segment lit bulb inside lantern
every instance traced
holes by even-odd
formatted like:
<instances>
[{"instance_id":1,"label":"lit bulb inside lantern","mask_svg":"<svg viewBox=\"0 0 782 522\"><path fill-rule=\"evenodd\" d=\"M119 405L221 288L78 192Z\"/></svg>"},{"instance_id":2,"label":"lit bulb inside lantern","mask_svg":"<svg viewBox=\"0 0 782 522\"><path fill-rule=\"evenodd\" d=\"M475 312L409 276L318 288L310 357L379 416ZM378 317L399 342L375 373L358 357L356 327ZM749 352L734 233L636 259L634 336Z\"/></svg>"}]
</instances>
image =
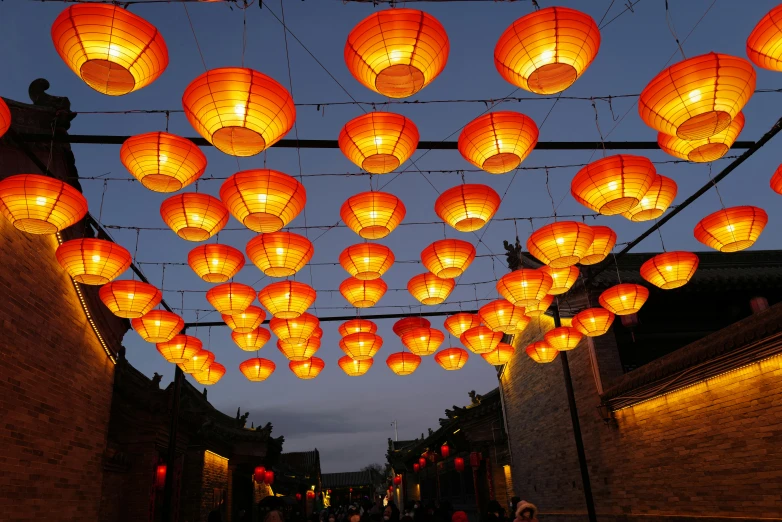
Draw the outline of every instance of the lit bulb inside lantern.
<instances>
[{"instance_id":1,"label":"lit bulb inside lantern","mask_svg":"<svg viewBox=\"0 0 782 522\"><path fill-rule=\"evenodd\" d=\"M363 258L363 259L365 263L369 263L370 262L370 258L367 257Z\"/></svg>"},{"instance_id":2,"label":"lit bulb inside lantern","mask_svg":"<svg viewBox=\"0 0 782 522\"><path fill-rule=\"evenodd\" d=\"M282 255L284 253L284 249L280 247L276 249L276 253L279 255Z\"/></svg>"},{"instance_id":3,"label":"lit bulb inside lantern","mask_svg":"<svg viewBox=\"0 0 782 522\"><path fill-rule=\"evenodd\" d=\"M498 312L498 316L499 314L500 316L504 315L504 310L499 310Z\"/></svg>"},{"instance_id":4,"label":"lit bulb inside lantern","mask_svg":"<svg viewBox=\"0 0 782 522\"><path fill-rule=\"evenodd\" d=\"M497 140L497 147L498 149L502 149L503 143L502 145L502 140Z\"/></svg>"},{"instance_id":5,"label":"lit bulb inside lantern","mask_svg":"<svg viewBox=\"0 0 782 522\"><path fill-rule=\"evenodd\" d=\"M257 198L260 203L266 203L267 201L267 194L263 193L257 195Z\"/></svg>"},{"instance_id":6,"label":"lit bulb inside lantern","mask_svg":"<svg viewBox=\"0 0 782 522\"><path fill-rule=\"evenodd\" d=\"M258 370L260 366L258 365L255 366L256 370Z\"/></svg>"},{"instance_id":7,"label":"lit bulb inside lantern","mask_svg":"<svg viewBox=\"0 0 782 522\"><path fill-rule=\"evenodd\" d=\"M672 271L672 266L666 266L666 270L668 271Z\"/></svg>"},{"instance_id":8,"label":"lit bulb inside lantern","mask_svg":"<svg viewBox=\"0 0 782 522\"><path fill-rule=\"evenodd\" d=\"M240 117L244 117L246 112L246 107L242 104L239 104L235 105L234 110L235 114Z\"/></svg>"},{"instance_id":9,"label":"lit bulb inside lantern","mask_svg":"<svg viewBox=\"0 0 782 522\"><path fill-rule=\"evenodd\" d=\"M623 301L627 300L626 299L626 297L627 296L624 295L620 296L620 299Z\"/></svg>"},{"instance_id":10,"label":"lit bulb inside lantern","mask_svg":"<svg viewBox=\"0 0 782 522\"><path fill-rule=\"evenodd\" d=\"M364 342L362 341L360 341L359 344L360 347L363 347L364 346Z\"/></svg>"},{"instance_id":11,"label":"lit bulb inside lantern","mask_svg":"<svg viewBox=\"0 0 782 522\"><path fill-rule=\"evenodd\" d=\"M421 336L420 339L422 341L424 341L425 340L425 336Z\"/></svg>"},{"instance_id":12,"label":"lit bulb inside lantern","mask_svg":"<svg viewBox=\"0 0 782 522\"><path fill-rule=\"evenodd\" d=\"M111 57L119 57L121 53L120 52L119 48L115 45L114 44L110 44L109 46L108 53Z\"/></svg>"},{"instance_id":13,"label":"lit bulb inside lantern","mask_svg":"<svg viewBox=\"0 0 782 522\"><path fill-rule=\"evenodd\" d=\"M527 287L527 283L526 281L522 281L521 284L521 286L525 288Z\"/></svg>"},{"instance_id":14,"label":"lit bulb inside lantern","mask_svg":"<svg viewBox=\"0 0 782 522\"><path fill-rule=\"evenodd\" d=\"M285 294L285 299L290 299L290 294L288 293Z\"/></svg>"},{"instance_id":15,"label":"lit bulb inside lantern","mask_svg":"<svg viewBox=\"0 0 782 522\"><path fill-rule=\"evenodd\" d=\"M479 339L482 340L484 339L484 335L480 334L482 335L479 335Z\"/></svg>"},{"instance_id":16,"label":"lit bulb inside lantern","mask_svg":"<svg viewBox=\"0 0 782 522\"><path fill-rule=\"evenodd\" d=\"M429 292L432 294L436 293L436 288L434 287L430 287Z\"/></svg>"},{"instance_id":17,"label":"lit bulb inside lantern","mask_svg":"<svg viewBox=\"0 0 782 522\"><path fill-rule=\"evenodd\" d=\"M375 211L371 211L369 214L370 218L372 219L376 219L377 217L377 212Z\"/></svg>"},{"instance_id":18,"label":"lit bulb inside lantern","mask_svg":"<svg viewBox=\"0 0 782 522\"><path fill-rule=\"evenodd\" d=\"M168 158L166 155L162 154L160 155L159 156L159 163L161 163L162 164L167 162Z\"/></svg>"},{"instance_id":19,"label":"lit bulb inside lantern","mask_svg":"<svg viewBox=\"0 0 782 522\"><path fill-rule=\"evenodd\" d=\"M192 220L197 222L201 220L201 217L197 214L192 214L191 217Z\"/></svg>"},{"instance_id":20,"label":"lit bulb inside lantern","mask_svg":"<svg viewBox=\"0 0 782 522\"><path fill-rule=\"evenodd\" d=\"M246 314L244 313L242 313L241 316L242 319L245 319L246 318Z\"/></svg>"},{"instance_id":21,"label":"lit bulb inside lantern","mask_svg":"<svg viewBox=\"0 0 782 522\"><path fill-rule=\"evenodd\" d=\"M445 264L452 264L453 262L454 261L450 258L445 258L444 261Z\"/></svg>"},{"instance_id":22,"label":"lit bulb inside lantern","mask_svg":"<svg viewBox=\"0 0 782 522\"><path fill-rule=\"evenodd\" d=\"M382 137L375 137L374 140L375 144L378 146L382 145Z\"/></svg>"},{"instance_id":23,"label":"lit bulb inside lantern","mask_svg":"<svg viewBox=\"0 0 782 522\"><path fill-rule=\"evenodd\" d=\"M127 296L127 298L131 300L134 299L134 294L132 293L128 293Z\"/></svg>"},{"instance_id":24,"label":"lit bulb inside lantern","mask_svg":"<svg viewBox=\"0 0 782 522\"><path fill-rule=\"evenodd\" d=\"M696 89L692 91L691 91L688 95L691 102L696 103L700 101L702 97L701 91L697 89Z\"/></svg>"},{"instance_id":25,"label":"lit bulb inside lantern","mask_svg":"<svg viewBox=\"0 0 782 522\"><path fill-rule=\"evenodd\" d=\"M609 190L611 190L612 191L617 189L618 185L616 181L610 181L608 185Z\"/></svg>"},{"instance_id":26,"label":"lit bulb inside lantern","mask_svg":"<svg viewBox=\"0 0 782 522\"><path fill-rule=\"evenodd\" d=\"M46 204L46 198L41 196L40 196L36 198L36 204L40 206L42 206Z\"/></svg>"},{"instance_id":27,"label":"lit bulb inside lantern","mask_svg":"<svg viewBox=\"0 0 782 522\"><path fill-rule=\"evenodd\" d=\"M540 57L541 61L546 62L552 62L555 55L554 51L552 50L548 50L541 53Z\"/></svg>"},{"instance_id":28,"label":"lit bulb inside lantern","mask_svg":"<svg viewBox=\"0 0 782 522\"><path fill-rule=\"evenodd\" d=\"M641 201L641 205L645 206L649 204L648 198L643 198Z\"/></svg>"},{"instance_id":29,"label":"lit bulb inside lantern","mask_svg":"<svg viewBox=\"0 0 782 522\"><path fill-rule=\"evenodd\" d=\"M100 261L101 259L100 255L96 255L98 254L92 256L92 261L96 263Z\"/></svg>"},{"instance_id":30,"label":"lit bulb inside lantern","mask_svg":"<svg viewBox=\"0 0 782 522\"><path fill-rule=\"evenodd\" d=\"M396 50L389 52L389 57L391 62L397 62L402 60L402 52L397 50Z\"/></svg>"},{"instance_id":31,"label":"lit bulb inside lantern","mask_svg":"<svg viewBox=\"0 0 782 522\"><path fill-rule=\"evenodd\" d=\"M215 257L212 261L212 265L215 266L217 266L219 262L220 261L216 258Z\"/></svg>"},{"instance_id":32,"label":"lit bulb inside lantern","mask_svg":"<svg viewBox=\"0 0 782 522\"><path fill-rule=\"evenodd\" d=\"M561 237L559 238L557 238L556 241L557 244L563 244L565 241L565 239Z\"/></svg>"},{"instance_id":33,"label":"lit bulb inside lantern","mask_svg":"<svg viewBox=\"0 0 782 522\"><path fill-rule=\"evenodd\" d=\"M157 327L161 326L161 322L158 320L155 321L155 326Z\"/></svg>"},{"instance_id":34,"label":"lit bulb inside lantern","mask_svg":"<svg viewBox=\"0 0 782 522\"><path fill-rule=\"evenodd\" d=\"M292 324L293 328L297 328L298 327L297 323L293 322Z\"/></svg>"},{"instance_id":35,"label":"lit bulb inside lantern","mask_svg":"<svg viewBox=\"0 0 782 522\"><path fill-rule=\"evenodd\" d=\"M727 231L729 232L733 232L734 230L734 226L732 225L728 225L726 228Z\"/></svg>"}]
</instances>

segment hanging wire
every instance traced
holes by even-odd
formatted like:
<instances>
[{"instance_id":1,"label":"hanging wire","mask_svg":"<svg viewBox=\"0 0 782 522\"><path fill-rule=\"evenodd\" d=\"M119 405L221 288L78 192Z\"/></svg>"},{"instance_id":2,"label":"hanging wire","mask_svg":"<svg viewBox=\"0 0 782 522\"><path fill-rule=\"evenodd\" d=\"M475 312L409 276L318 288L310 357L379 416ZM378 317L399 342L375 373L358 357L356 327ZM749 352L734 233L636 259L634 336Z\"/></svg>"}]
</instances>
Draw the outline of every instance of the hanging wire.
<instances>
[{"instance_id":1,"label":"hanging wire","mask_svg":"<svg viewBox=\"0 0 782 522\"><path fill-rule=\"evenodd\" d=\"M712 164L710 161L708 164L709 171L708 169L708 175L710 182L711 180L712 185L715 189L717 195L719 199L722 209L725 209L725 205L718 187L712 176Z\"/></svg>"},{"instance_id":2,"label":"hanging wire","mask_svg":"<svg viewBox=\"0 0 782 522\"><path fill-rule=\"evenodd\" d=\"M618 263L615 252L612 251L612 254L614 262L618 280L619 284L623 283L622 282L619 270Z\"/></svg>"},{"instance_id":3,"label":"hanging wire","mask_svg":"<svg viewBox=\"0 0 782 522\"><path fill-rule=\"evenodd\" d=\"M680 43L679 38L676 31L674 21L669 8L669 4L668 0L665 0L665 13L666 23L670 32L674 39L682 56L682 60L686 60L686 56L683 50L682 44Z\"/></svg>"},{"instance_id":4,"label":"hanging wire","mask_svg":"<svg viewBox=\"0 0 782 522\"><path fill-rule=\"evenodd\" d=\"M101 200L100 204L99 211L98 223L101 223L102 219L102 214L105 197L108 185L106 181L104 181L103 186L103 188L101 196Z\"/></svg>"},{"instance_id":5,"label":"hanging wire","mask_svg":"<svg viewBox=\"0 0 782 522\"><path fill-rule=\"evenodd\" d=\"M187 17L199 54L205 71L208 71L204 56L201 49L192 20L190 17L186 2L181 2Z\"/></svg>"}]
</instances>

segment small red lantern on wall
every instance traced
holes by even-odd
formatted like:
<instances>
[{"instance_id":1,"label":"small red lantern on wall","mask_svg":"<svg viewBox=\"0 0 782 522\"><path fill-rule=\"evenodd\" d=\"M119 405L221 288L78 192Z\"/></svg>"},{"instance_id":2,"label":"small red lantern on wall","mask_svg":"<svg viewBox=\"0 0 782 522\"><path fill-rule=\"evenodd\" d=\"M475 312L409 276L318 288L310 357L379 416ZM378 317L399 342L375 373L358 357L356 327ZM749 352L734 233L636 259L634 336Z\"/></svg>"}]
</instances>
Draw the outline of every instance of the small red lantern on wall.
<instances>
[{"instance_id":1,"label":"small red lantern on wall","mask_svg":"<svg viewBox=\"0 0 782 522\"><path fill-rule=\"evenodd\" d=\"M296 493L296 495L295 496L297 501L301 501L302 497L301 493Z\"/></svg>"},{"instance_id":2,"label":"small red lantern on wall","mask_svg":"<svg viewBox=\"0 0 782 522\"><path fill-rule=\"evenodd\" d=\"M457 472L463 472L465 468L465 464L464 459L460 457L456 457L454 460L454 465Z\"/></svg>"},{"instance_id":3,"label":"small red lantern on wall","mask_svg":"<svg viewBox=\"0 0 782 522\"><path fill-rule=\"evenodd\" d=\"M401 485L402 481L402 476L400 475L396 475L394 478L394 484L397 485Z\"/></svg>"},{"instance_id":4,"label":"small red lantern on wall","mask_svg":"<svg viewBox=\"0 0 782 522\"><path fill-rule=\"evenodd\" d=\"M165 485L166 472L167 468L166 464L159 464L156 469L155 484L157 489L164 489Z\"/></svg>"},{"instance_id":5,"label":"small red lantern on wall","mask_svg":"<svg viewBox=\"0 0 782 522\"><path fill-rule=\"evenodd\" d=\"M255 468L254 473L254 478L255 482L260 484L265 482L265 478L266 472L265 467L261 466L259 466Z\"/></svg>"},{"instance_id":6,"label":"small red lantern on wall","mask_svg":"<svg viewBox=\"0 0 782 522\"><path fill-rule=\"evenodd\" d=\"M448 445L444 443L441 447L441 454L444 459L448 458L450 455L450 449Z\"/></svg>"},{"instance_id":7,"label":"small red lantern on wall","mask_svg":"<svg viewBox=\"0 0 782 522\"><path fill-rule=\"evenodd\" d=\"M414 463L413 465L413 469L415 473L418 473L420 470L420 465L418 463Z\"/></svg>"},{"instance_id":8,"label":"small red lantern on wall","mask_svg":"<svg viewBox=\"0 0 782 522\"><path fill-rule=\"evenodd\" d=\"M275 477L273 471L266 471L265 473L264 482L269 486L273 485Z\"/></svg>"},{"instance_id":9,"label":"small red lantern on wall","mask_svg":"<svg viewBox=\"0 0 782 522\"><path fill-rule=\"evenodd\" d=\"M421 469L426 467L426 460L424 457L420 457L419 460L419 465Z\"/></svg>"},{"instance_id":10,"label":"small red lantern on wall","mask_svg":"<svg viewBox=\"0 0 782 522\"><path fill-rule=\"evenodd\" d=\"M308 490L307 493L307 499L314 499L315 497L315 492L311 490Z\"/></svg>"}]
</instances>

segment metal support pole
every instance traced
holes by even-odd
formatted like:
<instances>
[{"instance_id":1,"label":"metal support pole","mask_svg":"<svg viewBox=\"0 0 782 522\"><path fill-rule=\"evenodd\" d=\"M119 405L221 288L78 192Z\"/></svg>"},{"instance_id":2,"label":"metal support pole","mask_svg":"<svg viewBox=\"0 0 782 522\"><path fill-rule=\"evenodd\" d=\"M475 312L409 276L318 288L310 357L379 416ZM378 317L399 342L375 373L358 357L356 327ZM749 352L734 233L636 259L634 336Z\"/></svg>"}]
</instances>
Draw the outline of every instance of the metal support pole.
<instances>
[{"instance_id":1,"label":"metal support pole","mask_svg":"<svg viewBox=\"0 0 782 522\"><path fill-rule=\"evenodd\" d=\"M169 441L166 459L167 470L165 480L163 511L163 522L174 522L174 514L175 510L173 505L174 493L174 473L176 458L176 448L181 394L181 390L184 379L184 373L178 365L176 365L169 432Z\"/></svg>"}]
</instances>

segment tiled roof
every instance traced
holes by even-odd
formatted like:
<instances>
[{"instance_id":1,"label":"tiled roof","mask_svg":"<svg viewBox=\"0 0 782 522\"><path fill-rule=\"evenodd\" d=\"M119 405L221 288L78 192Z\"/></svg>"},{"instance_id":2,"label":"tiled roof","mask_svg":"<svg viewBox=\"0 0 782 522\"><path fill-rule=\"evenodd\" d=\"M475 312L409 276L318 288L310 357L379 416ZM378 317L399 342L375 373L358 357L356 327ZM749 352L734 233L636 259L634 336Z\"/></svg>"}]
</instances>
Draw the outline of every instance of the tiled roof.
<instances>
[{"instance_id":1,"label":"tiled roof","mask_svg":"<svg viewBox=\"0 0 782 522\"><path fill-rule=\"evenodd\" d=\"M326 473L321 476L323 488L329 488L354 487L372 485L372 475L370 471L364 470L365 471L336 473Z\"/></svg>"},{"instance_id":2,"label":"tiled roof","mask_svg":"<svg viewBox=\"0 0 782 522\"><path fill-rule=\"evenodd\" d=\"M280 455L279 462L280 466L292 471L301 472L317 471L320 467L319 453L317 449L311 450L312 451L283 453Z\"/></svg>"}]
</instances>

